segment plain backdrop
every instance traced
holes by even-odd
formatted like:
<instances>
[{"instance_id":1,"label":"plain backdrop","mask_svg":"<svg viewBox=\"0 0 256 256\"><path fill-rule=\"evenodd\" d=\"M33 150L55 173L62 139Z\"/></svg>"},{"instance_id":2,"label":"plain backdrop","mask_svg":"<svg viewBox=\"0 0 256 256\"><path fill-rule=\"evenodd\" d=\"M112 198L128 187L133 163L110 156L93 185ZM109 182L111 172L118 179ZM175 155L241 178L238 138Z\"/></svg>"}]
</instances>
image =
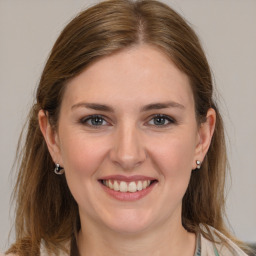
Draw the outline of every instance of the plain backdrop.
<instances>
[{"instance_id":1,"label":"plain backdrop","mask_svg":"<svg viewBox=\"0 0 256 256\"><path fill-rule=\"evenodd\" d=\"M256 0L166 0L166 2L186 18L199 35L213 71L215 81L219 94L221 108L225 122L229 146L228 151L231 168L232 181L228 181L227 210L230 225L237 237L247 242L256 242L256 113ZM8 242L8 235L13 223L13 210L9 211L10 203L10 197L14 181L14 177L10 174L19 134L33 100L34 92L39 80L41 72L50 50L59 33L75 14L97 1L67 0L0 0L0 161L0 251L6 249L13 240L13 233Z\"/></svg>"}]
</instances>

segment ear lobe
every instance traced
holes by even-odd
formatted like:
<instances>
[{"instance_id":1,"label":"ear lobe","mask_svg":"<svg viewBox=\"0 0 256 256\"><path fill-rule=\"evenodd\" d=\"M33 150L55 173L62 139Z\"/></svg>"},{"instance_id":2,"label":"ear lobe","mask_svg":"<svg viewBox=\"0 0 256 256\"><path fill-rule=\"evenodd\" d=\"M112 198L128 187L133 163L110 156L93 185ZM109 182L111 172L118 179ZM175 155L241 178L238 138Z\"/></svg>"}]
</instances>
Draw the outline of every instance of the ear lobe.
<instances>
[{"instance_id":1,"label":"ear lobe","mask_svg":"<svg viewBox=\"0 0 256 256\"><path fill-rule=\"evenodd\" d=\"M198 133L199 135L199 142L196 148L196 160L200 160L202 162L208 150L211 143L211 140L214 132L216 120L216 113L214 109L210 108L207 113L206 120L205 122L200 125Z\"/></svg>"},{"instance_id":2,"label":"ear lobe","mask_svg":"<svg viewBox=\"0 0 256 256\"><path fill-rule=\"evenodd\" d=\"M52 127L49 122L47 114L42 110L40 110L38 114L38 117L40 129L43 135L47 145L49 152L50 153L52 158L55 163L60 163L61 165L60 160L61 158L59 144L57 133Z\"/></svg>"}]
</instances>

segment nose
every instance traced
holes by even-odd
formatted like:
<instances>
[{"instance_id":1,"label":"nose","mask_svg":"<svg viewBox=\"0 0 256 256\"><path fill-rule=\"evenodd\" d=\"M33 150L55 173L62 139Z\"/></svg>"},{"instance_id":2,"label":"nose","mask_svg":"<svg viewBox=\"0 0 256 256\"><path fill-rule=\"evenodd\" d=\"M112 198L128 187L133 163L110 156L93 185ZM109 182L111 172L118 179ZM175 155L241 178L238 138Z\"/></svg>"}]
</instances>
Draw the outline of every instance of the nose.
<instances>
[{"instance_id":1,"label":"nose","mask_svg":"<svg viewBox=\"0 0 256 256\"><path fill-rule=\"evenodd\" d=\"M110 158L112 162L116 165L120 166L123 170L132 170L140 165L144 162L146 158L146 154L145 149L143 145L142 140L140 133L136 127L132 127L127 125L128 126L123 126L116 130L115 134L112 148L110 152Z\"/></svg>"}]
</instances>

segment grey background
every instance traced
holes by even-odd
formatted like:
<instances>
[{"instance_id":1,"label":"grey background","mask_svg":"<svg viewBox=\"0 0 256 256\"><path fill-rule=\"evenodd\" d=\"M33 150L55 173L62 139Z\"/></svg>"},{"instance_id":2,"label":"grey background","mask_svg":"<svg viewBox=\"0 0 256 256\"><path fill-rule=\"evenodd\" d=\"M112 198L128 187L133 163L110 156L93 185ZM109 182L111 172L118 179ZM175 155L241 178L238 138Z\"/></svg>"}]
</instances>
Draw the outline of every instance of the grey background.
<instances>
[{"instance_id":1,"label":"grey background","mask_svg":"<svg viewBox=\"0 0 256 256\"><path fill-rule=\"evenodd\" d=\"M217 87L220 94L220 103L228 134L229 152L232 181L228 180L227 212L230 225L237 237L247 242L256 242L256 119L256 19L256 0L165 0L169 4L187 19L200 36L214 74ZM10 203L10 198L14 177L10 173L15 154L16 146L20 132L33 98L35 88L38 83L41 72L49 52L58 35L64 26L77 12L97 1L67 0L0 0L0 160L0 169L1 173L0 186L0 251L5 250L13 240L13 233L8 242L8 235L13 222L13 210L9 211Z\"/></svg>"}]
</instances>

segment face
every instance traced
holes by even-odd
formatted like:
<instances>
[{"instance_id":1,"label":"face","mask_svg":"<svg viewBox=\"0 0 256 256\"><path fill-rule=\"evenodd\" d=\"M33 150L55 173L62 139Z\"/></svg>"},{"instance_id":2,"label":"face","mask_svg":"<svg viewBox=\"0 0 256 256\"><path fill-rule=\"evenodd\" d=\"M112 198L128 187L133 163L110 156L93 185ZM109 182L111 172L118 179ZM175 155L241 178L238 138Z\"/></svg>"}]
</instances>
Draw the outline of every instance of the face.
<instances>
[{"instance_id":1,"label":"face","mask_svg":"<svg viewBox=\"0 0 256 256\"><path fill-rule=\"evenodd\" d=\"M128 49L104 58L93 64L79 75L68 83L63 99L60 113L58 130L54 137L52 144L49 148L54 161L60 163L64 168L68 185L79 207L79 211L82 224L124 233L146 232L162 225L181 225L181 209L182 199L188 185L192 169L196 169L196 159L203 159L201 131L196 121L193 96L188 77L183 73L160 51L152 47L144 45Z\"/></svg>"}]
</instances>

